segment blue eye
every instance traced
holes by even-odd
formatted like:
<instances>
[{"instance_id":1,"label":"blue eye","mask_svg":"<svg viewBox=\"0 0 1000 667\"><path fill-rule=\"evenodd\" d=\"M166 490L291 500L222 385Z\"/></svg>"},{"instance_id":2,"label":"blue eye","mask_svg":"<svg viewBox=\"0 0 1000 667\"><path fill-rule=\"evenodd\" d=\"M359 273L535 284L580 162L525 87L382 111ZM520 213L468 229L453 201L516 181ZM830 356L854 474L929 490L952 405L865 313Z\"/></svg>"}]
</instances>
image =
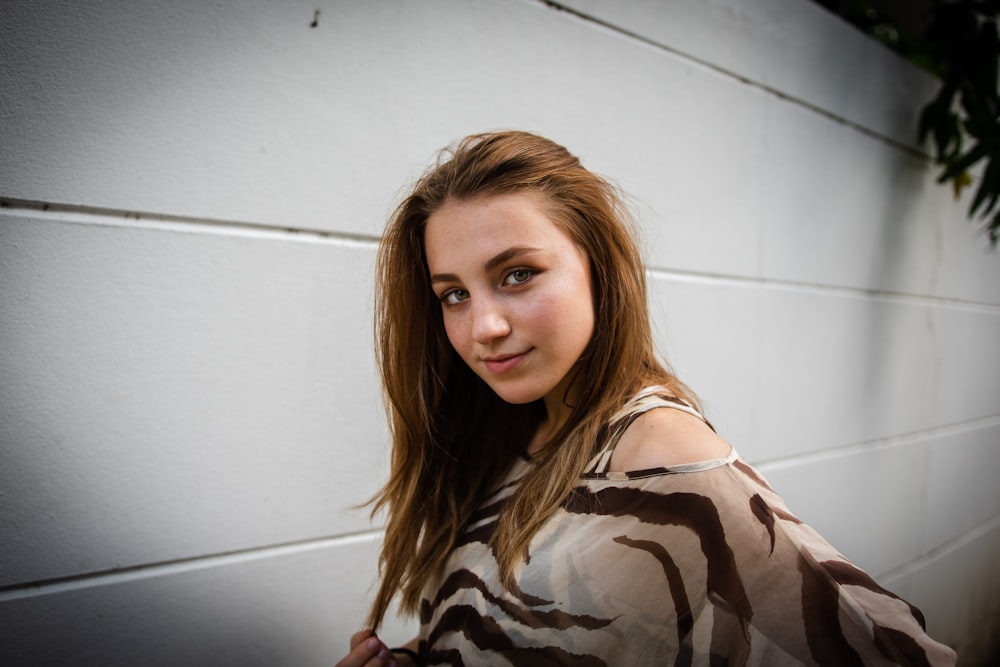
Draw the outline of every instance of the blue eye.
<instances>
[{"instance_id":1,"label":"blue eye","mask_svg":"<svg viewBox=\"0 0 1000 667\"><path fill-rule=\"evenodd\" d=\"M446 305L456 305L469 298L468 291L458 289L454 289L446 292L440 296L441 302Z\"/></svg>"},{"instance_id":2,"label":"blue eye","mask_svg":"<svg viewBox=\"0 0 1000 667\"><path fill-rule=\"evenodd\" d=\"M503 284L510 286L519 285L528 281L535 273L532 269L514 269L504 277Z\"/></svg>"}]
</instances>

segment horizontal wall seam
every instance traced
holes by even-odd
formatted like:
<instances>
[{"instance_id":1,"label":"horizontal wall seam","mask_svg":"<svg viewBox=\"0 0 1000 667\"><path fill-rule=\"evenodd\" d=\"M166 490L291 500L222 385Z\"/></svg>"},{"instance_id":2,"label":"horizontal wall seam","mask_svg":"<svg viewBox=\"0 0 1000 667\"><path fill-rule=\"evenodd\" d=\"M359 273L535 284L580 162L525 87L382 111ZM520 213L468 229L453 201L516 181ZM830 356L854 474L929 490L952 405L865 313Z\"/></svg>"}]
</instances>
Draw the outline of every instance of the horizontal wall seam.
<instances>
[{"instance_id":1,"label":"horizontal wall seam","mask_svg":"<svg viewBox=\"0 0 1000 667\"><path fill-rule=\"evenodd\" d=\"M754 465L763 473L860 454L916 444L931 439L956 435L992 428L1000 426L1000 414L981 418L900 434L832 447L821 450L771 459L754 461Z\"/></svg>"},{"instance_id":2,"label":"horizontal wall seam","mask_svg":"<svg viewBox=\"0 0 1000 667\"><path fill-rule=\"evenodd\" d=\"M888 290L833 285L768 277L734 276L716 273L651 267L646 270L649 276L675 282L744 288L755 288L830 296L860 298L913 305L954 309L1000 315L1000 304L948 297L943 297Z\"/></svg>"},{"instance_id":3,"label":"horizontal wall seam","mask_svg":"<svg viewBox=\"0 0 1000 667\"><path fill-rule=\"evenodd\" d=\"M779 99L805 109L927 162L932 162L930 154L916 147L880 133L859 123L842 117L828 110L769 85L729 70L719 65L668 45L624 27L585 13L552 0L532 0L553 10L567 13L585 22L591 23L600 27L711 70L725 77L754 88L758 89Z\"/></svg>"},{"instance_id":4,"label":"horizontal wall seam","mask_svg":"<svg viewBox=\"0 0 1000 667\"><path fill-rule=\"evenodd\" d=\"M135 228L244 237L269 238L276 240L319 243L356 244L374 248L379 240L379 236L337 231L331 231L242 221L137 211L50 202L34 201L0 197L0 214L24 214L37 219L98 226Z\"/></svg>"},{"instance_id":5,"label":"horizontal wall seam","mask_svg":"<svg viewBox=\"0 0 1000 667\"><path fill-rule=\"evenodd\" d=\"M364 531L230 551L160 562L143 564L122 568L92 572L16 584L0 587L0 603L26 598L62 593L75 590L118 584L231 565L361 543L382 537L382 529L373 529Z\"/></svg>"},{"instance_id":6,"label":"horizontal wall seam","mask_svg":"<svg viewBox=\"0 0 1000 667\"><path fill-rule=\"evenodd\" d=\"M942 558L975 541L995 530L1000 529L1000 515L997 515L957 537L935 547L915 559L881 574L876 578L882 581L888 581L906 576L938 559Z\"/></svg>"},{"instance_id":7,"label":"horizontal wall seam","mask_svg":"<svg viewBox=\"0 0 1000 667\"><path fill-rule=\"evenodd\" d=\"M380 236L230 220L64 204L8 198L0 198L0 215L22 215L49 221L109 227L123 227L184 233L269 239L286 242L327 243L375 249ZM649 276L672 281L736 287L765 289L833 296L876 299L916 305L965 310L1000 316L1000 305L977 301L882 290L830 285L765 277L731 275L707 272L650 267L647 271Z\"/></svg>"}]
</instances>

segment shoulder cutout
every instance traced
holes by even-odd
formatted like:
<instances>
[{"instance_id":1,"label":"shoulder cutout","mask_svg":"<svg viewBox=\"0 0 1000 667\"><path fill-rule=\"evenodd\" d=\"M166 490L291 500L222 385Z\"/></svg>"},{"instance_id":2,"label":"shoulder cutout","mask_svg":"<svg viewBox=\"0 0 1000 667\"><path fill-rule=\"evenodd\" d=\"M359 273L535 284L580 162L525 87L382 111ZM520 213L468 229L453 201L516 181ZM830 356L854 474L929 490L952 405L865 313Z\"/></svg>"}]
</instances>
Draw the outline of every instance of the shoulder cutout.
<instances>
[{"instance_id":1,"label":"shoulder cutout","mask_svg":"<svg viewBox=\"0 0 1000 667\"><path fill-rule=\"evenodd\" d=\"M628 427L615 448L610 462L609 471L618 472L627 472L695 463L728 457L732 449L730 445L713 431L703 420L680 410L664 407L650 410L641 415Z\"/></svg>"}]
</instances>

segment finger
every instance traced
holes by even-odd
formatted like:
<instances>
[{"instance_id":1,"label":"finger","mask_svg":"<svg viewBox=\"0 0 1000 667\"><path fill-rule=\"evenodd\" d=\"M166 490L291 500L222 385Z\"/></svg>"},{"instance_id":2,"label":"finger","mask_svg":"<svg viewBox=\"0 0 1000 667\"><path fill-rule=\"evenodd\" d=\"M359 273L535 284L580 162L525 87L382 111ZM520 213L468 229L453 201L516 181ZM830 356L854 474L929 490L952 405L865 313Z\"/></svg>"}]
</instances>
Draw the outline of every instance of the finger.
<instances>
[{"instance_id":1,"label":"finger","mask_svg":"<svg viewBox=\"0 0 1000 667\"><path fill-rule=\"evenodd\" d=\"M337 663L336 667L383 667L392 663L393 656L386 646L370 631L363 631L351 637L352 649L349 654Z\"/></svg>"},{"instance_id":2,"label":"finger","mask_svg":"<svg viewBox=\"0 0 1000 667\"><path fill-rule=\"evenodd\" d=\"M365 663L365 667L388 667L397 665L393 655L385 645L373 637L365 642L365 646L375 654Z\"/></svg>"},{"instance_id":3,"label":"finger","mask_svg":"<svg viewBox=\"0 0 1000 667\"><path fill-rule=\"evenodd\" d=\"M359 644L370 637L375 635L374 631L370 629L364 629L351 636L350 641L350 647L352 651Z\"/></svg>"}]
</instances>

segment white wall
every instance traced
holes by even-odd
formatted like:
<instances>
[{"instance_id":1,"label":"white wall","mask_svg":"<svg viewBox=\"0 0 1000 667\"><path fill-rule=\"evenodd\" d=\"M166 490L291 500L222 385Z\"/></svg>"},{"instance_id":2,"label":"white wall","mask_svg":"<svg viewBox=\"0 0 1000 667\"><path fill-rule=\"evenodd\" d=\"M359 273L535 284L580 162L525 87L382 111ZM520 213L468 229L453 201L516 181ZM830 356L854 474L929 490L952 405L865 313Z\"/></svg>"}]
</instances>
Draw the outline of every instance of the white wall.
<instances>
[{"instance_id":1,"label":"white wall","mask_svg":"<svg viewBox=\"0 0 1000 667\"><path fill-rule=\"evenodd\" d=\"M973 665L999 628L1000 574L990 559L1000 548L1000 351L1000 265L913 143L915 117L936 83L806 0L564 1L562 11L537 0L258 2L6 0L0 10L0 492L0 662L18 664L332 664L361 623L373 577L378 531L355 505L372 495L385 475L387 445L371 351L371 265L377 237L393 204L440 147L470 132L516 126L558 139L633 195L644 231L660 345L681 375L701 394L718 429L782 491L791 506L859 564L926 611L931 631ZM413 623L392 622L385 635L405 639Z\"/></svg>"}]
</instances>

